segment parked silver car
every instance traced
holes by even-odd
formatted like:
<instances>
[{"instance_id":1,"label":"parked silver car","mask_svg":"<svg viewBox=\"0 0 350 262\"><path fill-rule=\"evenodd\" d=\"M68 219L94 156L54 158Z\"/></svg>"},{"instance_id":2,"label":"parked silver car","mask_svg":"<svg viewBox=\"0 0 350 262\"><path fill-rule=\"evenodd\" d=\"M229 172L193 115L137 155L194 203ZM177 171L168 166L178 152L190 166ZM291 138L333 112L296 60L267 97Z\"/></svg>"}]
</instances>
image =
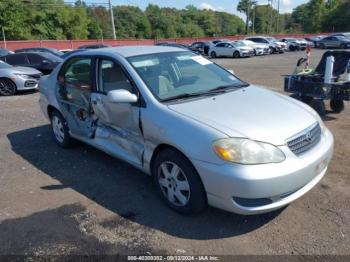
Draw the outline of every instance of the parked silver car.
<instances>
[{"instance_id":1,"label":"parked silver car","mask_svg":"<svg viewBox=\"0 0 350 262\"><path fill-rule=\"evenodd\" d=\"M233 41L239 46L247 46L253 48L254 52L255 56L264 55L270 54L270 50L269 45L265 44L261 44L253 42L254 41L246 40L235 40L237 41Z\"/></svg>"},{"instance_id":2,"label":"parked silver car","mask_svg":"<svg viewBox=\"0 0 350 262\"><path fill-rule=\"evenodd\" d=\"M231 57L235 58L246 57L250 57L255 55L254 50L252 47L243 45L235 42L228 41L226 42L220 42L214 46L209 49L209 53L212 58L221 57Z\"/></svg>"},{"instance_id":3,"label":"parked silver car","mask_svg":"<svg viewBox=\"0 0 350 262\"><path fill-rule=\"evenodd\" d=\"M17 91L24 90L36 89L38 86L38 81L43 73L35 69L27 67L14 67L0 60L0 95L7 96L14 95Z\"/></svg>"},{"instance_id":4,"label":"parked silver car","mask_svg":"<svg viewBox=\"0 0 350 262\"><path fill-rule=\"evenodd\" d=\"M268 212L282 207L302 196L317 184L325 174L333 151L333 136L313 109L294 99L242 81L228 71L201 56L178 48L157 46L131 46L95 50L73 55L55 69L51 75L43 77L40 83L40 104L43 112L50 119L55 141L62 147L69 147L75 138L128 162L153 177L158 191L165 203L178 212L187 214L201 211L207 204L229 211L244 214L254 214Z\"/></svg>"},{"instance_id":5,"label":"parked silver car","mask_svg":"<svg viewBox=\"0 0 350 262\"><path fill-rule=\"evenodd\" d=\"M323 49L330 48L338 48L345 49L350 48L350 40L347 38L343 36L327 36L329 37L324 37L323 39L319 41L318 46Z\"/></svg>"}]
</instances>

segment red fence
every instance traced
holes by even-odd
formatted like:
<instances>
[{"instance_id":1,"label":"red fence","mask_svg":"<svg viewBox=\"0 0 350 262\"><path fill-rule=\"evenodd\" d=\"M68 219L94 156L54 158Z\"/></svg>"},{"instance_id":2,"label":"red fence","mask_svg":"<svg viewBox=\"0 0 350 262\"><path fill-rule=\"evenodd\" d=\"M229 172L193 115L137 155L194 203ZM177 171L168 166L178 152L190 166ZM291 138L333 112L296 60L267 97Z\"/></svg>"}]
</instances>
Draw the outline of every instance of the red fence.
<instances>
[{"instance_id":1,"label":"red fence","mask_svg":"<svg viewBox=\"0 0 350 262\"><path fill-rule=\"evenodd\" d=\"M125 39L113 40L109 39L101 41L102 40L45 40L41 41L37 40L10 41L6 41L6 45L4 42L0 42L0 49L5 47L11 50L15 50L20 48L39 47L47 47L61 49L75 49L83 45L91 44L102 43L114 46L129 45L153 45L157 42L165 41L181 43L185 44L189 44L196 41L207 41L215 39L223 39L236 40L243 39L247 36L243 35L237 35L233 36L212 37L190 38L183 38L161 39L156 40L148 39L136 40L138 39ZM292 37L299 38L310 37L316 34L297 34L289 35L281 34L279 35L272 35L277 38Z\"/></svg>"}]
</instances>

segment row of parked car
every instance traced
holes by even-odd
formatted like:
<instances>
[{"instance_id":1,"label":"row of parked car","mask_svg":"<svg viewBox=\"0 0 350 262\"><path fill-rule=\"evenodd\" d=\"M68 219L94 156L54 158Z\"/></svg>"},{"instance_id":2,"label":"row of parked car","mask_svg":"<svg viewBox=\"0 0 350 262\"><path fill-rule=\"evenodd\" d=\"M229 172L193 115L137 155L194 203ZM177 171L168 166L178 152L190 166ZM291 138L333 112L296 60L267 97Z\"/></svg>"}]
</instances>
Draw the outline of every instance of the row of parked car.
<instances>
[{"instance_id":1,"label":"row of parked car","mask_svg":"<svg viewBox=\"0 0 350 262\"><path fill-rule=\"evenodd\" d=\"M250 36L243 40L232 41L227 39L220 39L204 42L195 42L190 45L186 45L172 42L160 42L155 45L173 46L192 51L196 53L213 57L232 57L237 58L264 55L289 51L305 50L307 46L322 48L341 48L345 49L350 47L350 33L339 33L328 36L317 36L303 39L289 38L275 39L277 38L266 36ZM59 50L52 48L39 47L18 49L13 52L7 49L0 48L0 95L13 95L19 90L25 90L37 88L39 79L43 75L51 73L54 68L70 55L90 49L104 48L111 46L104 44L83 45L74 50L69 49Z\"/></svg>"},{"instance_id":2,"label":"row of parked car","mask_svg":"<svg viewBox=\"0 0 350 262\"><path fill-rule=\"evenodd\" d=\"M326 49L327 48L339 48L346 49L350 47L350 33L339 33L326 36L317 36L306 38L294 38L290 37L278 39L268 36L252 36L248 37L243 40L236 40L234 41L226 39L220 39L209 41L201 41L195 42L190 45L186 45L170 42L163 42L157 43L157 45L174 46L186 49L189 49L197 53L210 56L214 58L224 56L237 58L271 54L276 53L283 53L286 51L294 51L305 50L307 46Z\"/></svg>"}]
</instances>

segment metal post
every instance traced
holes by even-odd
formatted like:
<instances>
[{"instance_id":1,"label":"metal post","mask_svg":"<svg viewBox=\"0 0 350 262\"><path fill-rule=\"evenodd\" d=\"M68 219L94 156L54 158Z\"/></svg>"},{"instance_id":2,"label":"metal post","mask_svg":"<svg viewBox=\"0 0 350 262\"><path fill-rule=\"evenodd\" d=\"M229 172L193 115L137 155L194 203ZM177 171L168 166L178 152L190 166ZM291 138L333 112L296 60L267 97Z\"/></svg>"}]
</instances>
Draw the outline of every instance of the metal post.
<instances>
[{"instance_id":1,"label":"metal post","mask_svg":"<svg viewBox=\"0 0 350 262\"><path fill-rule=\"evenodd\" d=\"M116 34L115 30L114 17L113 9L112 5L111 0L109 0L109 6L111 18L111 22L113 35L113 39L116 40Z\"/></svg>"},{"instance_id":2,"label":"metal post","mask_svg":"<svg viewBox=\"0 0 350 262\"><path fill-rule=\"evenodd\" d=\"M278 0L278 6L277 21L277 27L276 25L277 28L276 33L279 33L279 28L280 14L280 0Z\"/></svg>"},{"instance_id":3,"label":"metal post","mask_svg":"<svg viewBox=\"0 0 350 262\"><path fill-rule=\"evenodd\" d=\"M2 31L4 46L5 49L6 47L6 41L5 34L4 27L2 27Z\"/></svg>"}]
</instances>

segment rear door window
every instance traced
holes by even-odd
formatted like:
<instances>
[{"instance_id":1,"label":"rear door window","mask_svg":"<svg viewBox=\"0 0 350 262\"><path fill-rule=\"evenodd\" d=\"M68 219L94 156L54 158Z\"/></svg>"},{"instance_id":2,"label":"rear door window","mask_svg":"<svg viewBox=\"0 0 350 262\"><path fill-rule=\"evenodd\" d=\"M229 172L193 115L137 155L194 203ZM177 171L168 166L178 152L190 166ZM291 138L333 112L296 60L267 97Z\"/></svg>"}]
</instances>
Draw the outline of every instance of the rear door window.
<instances>
[{"instance_id":1,"label":"rear door window","mask_svg":"<svg viewBox=\"0 0 350 262\"><path fill-rule=\"evenodd\" d=\"M43 57L39 56L41 55L33 54L28 54L27 56L29 60L29 63L32 64L42 64L43 60L44 60Z\"/></svg>"}]
</instances>

